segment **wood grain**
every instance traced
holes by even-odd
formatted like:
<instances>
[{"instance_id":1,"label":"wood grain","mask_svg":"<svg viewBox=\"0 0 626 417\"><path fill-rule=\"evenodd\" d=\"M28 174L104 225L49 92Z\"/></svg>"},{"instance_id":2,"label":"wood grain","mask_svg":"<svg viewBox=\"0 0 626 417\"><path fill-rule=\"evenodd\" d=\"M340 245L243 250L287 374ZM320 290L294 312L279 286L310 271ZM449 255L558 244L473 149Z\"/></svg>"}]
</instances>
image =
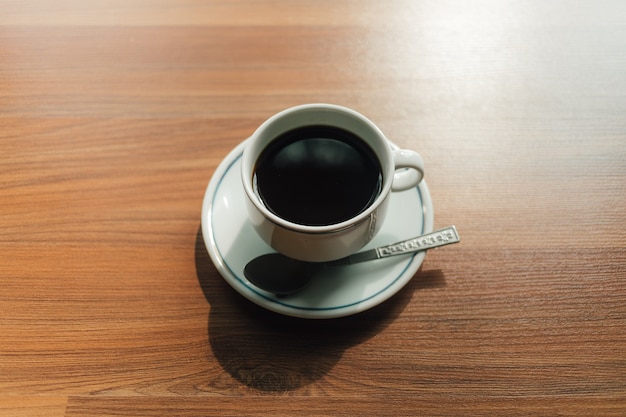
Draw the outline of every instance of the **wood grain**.
<instances>
[{"instance_id":1,"label":"wood grain","mask_svg":"<svg viewBox=\"0 0 626 417\"><path fill-rule=\"evenodd\" d=\"M26 1L0 0L0 414L13 416L236 415L598 415L626 415L626 120L626 6L618 0L546 2L516 1L247 1ZM438 226L456 224L462 243L430 252L412 281L389 301L362 314L335 320L306 321L279 316L248 303L227 285L209 259L199 230L201 202L208 182L221 160L266 118L290 105L322 101L350 106L370 117L396 144L422 153Z\"/></svg>"}]
</instances>

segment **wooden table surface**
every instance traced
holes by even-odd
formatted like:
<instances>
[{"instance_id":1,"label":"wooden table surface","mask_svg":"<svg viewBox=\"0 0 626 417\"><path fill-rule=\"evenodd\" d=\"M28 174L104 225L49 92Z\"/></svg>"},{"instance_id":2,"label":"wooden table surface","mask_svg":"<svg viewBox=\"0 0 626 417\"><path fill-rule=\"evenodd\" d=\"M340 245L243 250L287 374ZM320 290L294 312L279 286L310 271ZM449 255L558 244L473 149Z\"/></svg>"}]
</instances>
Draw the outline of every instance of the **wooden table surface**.
<instances>
[{"instance_id":1,"label":"wooden table surface","mask_svg":"<svg viewBox=\"0 0 626 417\"><path fill-rule=\"evenodd\" d=\"M140 0L86 1L0 0L0 416L229 416L626 415L626 2L618 0L580 1L368 1ZM435 228L455 223L462 237L461 244L429 252L420 270L402 290L386 302L366 312L335 320L304 320L280 316L256 306L232 290L209 259L200 231L200 210L206 187L221 160L266 118L288 106L319 101L350 106L371 118L396 144L422 153L435 213Z\"/></svg>"}]
</instances>

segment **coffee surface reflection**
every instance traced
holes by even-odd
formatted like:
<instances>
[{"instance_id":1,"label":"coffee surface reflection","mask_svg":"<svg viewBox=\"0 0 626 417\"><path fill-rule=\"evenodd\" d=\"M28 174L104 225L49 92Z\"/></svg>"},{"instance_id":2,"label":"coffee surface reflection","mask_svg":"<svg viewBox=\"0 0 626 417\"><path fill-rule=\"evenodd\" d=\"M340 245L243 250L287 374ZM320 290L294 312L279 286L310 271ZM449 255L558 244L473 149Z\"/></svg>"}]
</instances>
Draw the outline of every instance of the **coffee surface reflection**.
<instances>
[{"instance_id":1,"label":"coffee surface reflection","mask_svg":"<svg viewBox=\"0 0 626 417\"><path fill-rule=\"evenodd\" d=\"M382 184L382 175L380 163L372 149L356 135L341 128L320 125L297 128L284 133L275 139L261 154L257 162L254 173L254 182L256 191L264 205L276 215L291 222L309 226L319 226L335 224L351 219L368 208L376 199L380 193Z\"/></svg>"}]
</instances>

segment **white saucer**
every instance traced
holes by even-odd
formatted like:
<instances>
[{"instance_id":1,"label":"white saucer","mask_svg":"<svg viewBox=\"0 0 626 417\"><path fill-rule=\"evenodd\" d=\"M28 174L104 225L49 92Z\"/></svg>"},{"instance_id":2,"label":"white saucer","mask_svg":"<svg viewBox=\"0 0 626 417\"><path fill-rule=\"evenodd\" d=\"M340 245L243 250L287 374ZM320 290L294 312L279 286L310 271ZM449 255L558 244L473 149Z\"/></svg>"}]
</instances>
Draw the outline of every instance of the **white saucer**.
<instances>
[{"instance_id":1,"label":"white saucer","mask_svg":"<svg viewBox=\"0 0 626 417\"><path fill-rule=\"evenodd\" d=\"M290 316L305 318L334 318L354 314L376 306L391 297L407 284L419 268L425 256L425 251L412 255L405 255L348 266L325 269L307 288L296 294L284 297L278 297L255 287L244 277L243 270L247 262L257 256L274 251L260 239L248 221L240 175L241 156L245 145L245 140L228 154L219 166L210 181L203 200L201 224L204 241L211 259L222 276L237 292L258 305L275 312ZM364 249L371 248L403 240L432 231L434 219L431 198L426 184L423 180L417 188L392 194L387 217L380 232Z\"/></svg>"}]
</instances>

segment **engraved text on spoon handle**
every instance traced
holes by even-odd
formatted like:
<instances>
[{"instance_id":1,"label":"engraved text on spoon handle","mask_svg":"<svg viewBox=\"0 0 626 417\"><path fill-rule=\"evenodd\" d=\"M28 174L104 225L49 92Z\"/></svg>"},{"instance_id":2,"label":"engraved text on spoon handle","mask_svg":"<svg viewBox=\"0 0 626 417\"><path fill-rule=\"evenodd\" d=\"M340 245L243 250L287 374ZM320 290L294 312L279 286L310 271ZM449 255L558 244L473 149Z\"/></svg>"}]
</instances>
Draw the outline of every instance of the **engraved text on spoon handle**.
<instances>
[{"instance_id":1,"label":"engraved text on spoon handle","mask_svg":"<svg viewBox=\"0 0 626 417\"><path fill-rule=\"evenodd\" d=\"M376 251L379 259L391 256L420 251L459 242L460 238L456 229L455 226L450 226L419 237L377 248Z\"/></svg>"}]
</instances>

